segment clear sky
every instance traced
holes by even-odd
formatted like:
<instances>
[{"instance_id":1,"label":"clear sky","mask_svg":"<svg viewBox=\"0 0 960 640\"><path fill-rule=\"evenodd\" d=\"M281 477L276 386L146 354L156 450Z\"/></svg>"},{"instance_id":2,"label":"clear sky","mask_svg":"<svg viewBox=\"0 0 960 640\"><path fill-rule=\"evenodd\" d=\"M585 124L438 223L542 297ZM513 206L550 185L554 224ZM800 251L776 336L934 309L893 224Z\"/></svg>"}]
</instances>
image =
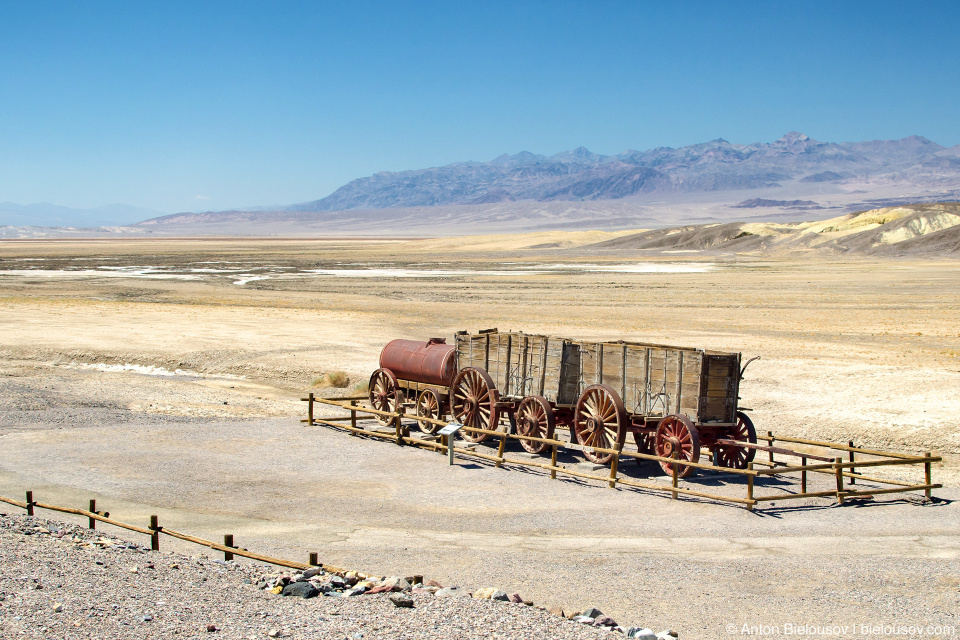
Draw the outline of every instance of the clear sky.
<instances>
[{"instance_id":1,"label":"clear sky","mask_svg":"<svg viewBox=\"0 0 960 640\"><path fill-rule=\"evenodd\" d=\"M88 207L118 202L169 212L294 203L323 197L349 180L379 171L421 168L527 150L548 155L582 145L598 153L690 144L722 137L736 143L771 141L794 129L824 141L887 139L919 134L948 147L960 142L960 2L795 2L584 2L317 2L173 1L75 2L0 0L0 201Z\"/></svg>"}]
</instances>

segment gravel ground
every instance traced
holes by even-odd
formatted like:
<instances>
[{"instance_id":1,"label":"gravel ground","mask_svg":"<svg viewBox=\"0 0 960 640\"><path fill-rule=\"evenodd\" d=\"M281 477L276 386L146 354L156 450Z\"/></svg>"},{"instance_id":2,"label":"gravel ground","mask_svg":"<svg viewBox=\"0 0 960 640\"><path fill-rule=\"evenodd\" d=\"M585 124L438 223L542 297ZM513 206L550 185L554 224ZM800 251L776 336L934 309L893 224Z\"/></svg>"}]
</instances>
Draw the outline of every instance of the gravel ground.
<instances>
[{"instance_id":1,"label":"gravel ground","mask_svg":"<svg viewBox=\"0 0 960 640\"><path fill-rule=\"evenodd\" d=\"M277 576L276 569L148 550L144 547L74 525L28 516L0 514L0 637L80 639L214 638L237 639L277 637L335 640L431 638L456 640L481 637L508 640L534 637L592 640L624 636L584 625L527 605L462 597L440 597L413 593L414 608L395 608L386 594L305 599L275 595L255 586L263 576Z\"/></svg>"}]
</instances>

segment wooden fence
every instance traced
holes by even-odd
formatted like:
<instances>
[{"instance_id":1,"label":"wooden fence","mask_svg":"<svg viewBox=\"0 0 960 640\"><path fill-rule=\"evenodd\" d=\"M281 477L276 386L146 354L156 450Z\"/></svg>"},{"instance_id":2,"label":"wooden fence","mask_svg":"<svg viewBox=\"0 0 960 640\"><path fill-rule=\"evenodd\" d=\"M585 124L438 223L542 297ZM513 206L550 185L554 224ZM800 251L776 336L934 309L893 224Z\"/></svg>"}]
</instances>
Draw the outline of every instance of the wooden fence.
<instances>
[{"instance_id":1,"label":"wooden fence","mask_svg":"<svg viewBox=\"0 0 960 640\"><path fill-rule=\"evenodd\" d=\"M746 469L735 469L699 462L685 462L650 454L613 449L590 448L595 451L612 455L609 474L602 475L571 469L558 464L558 454L562 451L583 451L579 444L553 439L537 438L498 431L461 427L463 431L491 436L499 439L495 455L452 444L455 453L493 462L498 469L505 464L540 468L549 471L551 480L563 475L601 482L612 488L620 485L670 494L672 499L687 496L741 505L752 511L758 503L831 496L841 505L848 499L922 490L929 499L932 490L943 486L932 482L932 464L943 460L929 452L921 456L881 451L834 443L776 436L771 432L758 438L768 444L748 445L759 453L766 452L768 460L753 460ZM311 426L327 426L360 435L447 453L450 438L412 437L404 417L444 427L448 422L417 416L407 416L401 406L396 413L381 411L358 404L365 396L323 399L310 394L302 401L307 402L307 418L301 421ZM743 497L707 492L680 485L681 467L690 467L710 473L737 476L746 491ZM669 463L673 472L669 483L641 480L626 476L618 470L623 458ZM901 465L924 467L924 482L910 482L865 475L857 469ZM550 448L549 462L505 457L508 440L524 440L544 443ZM799 490L792 492L781 491L758 495L763 480L772 476L788 476L792 474L799 476ZM808 474L830 475L836 480L830 490L808 491ZM359 426L362 416L379 416L390 420L390 432ZM329 417L315 417L316 403L346 411L348 415ZM797 451L776 446L777 442L818 448L822 452ZM878 488L857 489L857 480L882 485ZM787 464L782 457L795 457L801 464ZM847 461L837 454L847 454ZM822 455L823 450L832 455Z\"/></svg>"},{"instance_id":2,"label":"wooden fence","mask_svg":"<svg viewBox=\"0 0 960 640\"><path fill-rule=\"evenodd\" d=\"M158 552L160 548L160 536L165 535L195 544L207 547L224 553L224 559L229 561L238 556L266 563L289 568L303 570L313 567L319 567L330 573L343 573L342 569L318 562L318 554L314 552L309 553L308 562L304 563L278 558L252 552L244 548L235 546L233 534L224 534L224 543L220 544L181 532L160 526L157 515L151 515L149 526L143 527L123 522L109 517L110 513L97 510L96 501L91 498L88 509L70 508L34 501L33 491L25 491L25 502L0 495L0 501L26 510L27 515L34 516L35 508L87 517L89 529L95 529L98 521L151 537L151 548Z\"/></svg>"}]
</instances>

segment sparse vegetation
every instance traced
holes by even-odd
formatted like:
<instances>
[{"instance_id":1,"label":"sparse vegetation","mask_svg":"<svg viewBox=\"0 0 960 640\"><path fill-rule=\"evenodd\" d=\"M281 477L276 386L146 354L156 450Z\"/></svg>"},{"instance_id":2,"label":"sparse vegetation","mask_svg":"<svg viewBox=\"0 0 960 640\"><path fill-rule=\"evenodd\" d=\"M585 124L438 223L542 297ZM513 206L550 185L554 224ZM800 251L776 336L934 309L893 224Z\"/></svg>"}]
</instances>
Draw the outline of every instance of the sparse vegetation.
<instances>
[{"instance_id":1,"label":"sparse vegetation","mask_svg":"<svg viewBox=\"0 0 960 640\"><path fill-rule=\"evenodd\" d=\"M325 373L313 381L312 386L317 387L322 387L345 388L349 386L350 380L349 375L342 371L334 371Z\"/></svg>"},{"instance_id":2,"label":"sparse vegetation","mask_svg":"<svg viewBox=\"0 0 960 640\"><path fill-rule=\"evenodd\" d=\"M734 237L734 239L737 239L749 236L757 235L747 231L741 231L739 234Z\"/></svg>"}]
</instances>

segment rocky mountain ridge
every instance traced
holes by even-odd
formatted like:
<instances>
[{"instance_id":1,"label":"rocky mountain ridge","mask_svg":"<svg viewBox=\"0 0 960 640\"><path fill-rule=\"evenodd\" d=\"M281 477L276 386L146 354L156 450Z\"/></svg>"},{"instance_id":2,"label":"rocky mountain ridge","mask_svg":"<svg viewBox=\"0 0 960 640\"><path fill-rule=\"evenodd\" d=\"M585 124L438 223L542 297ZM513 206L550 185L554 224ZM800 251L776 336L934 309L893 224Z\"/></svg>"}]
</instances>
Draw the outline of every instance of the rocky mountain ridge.
<instances>
[{"instance_id":1,"label":"rocky mountain ridge","mask_svg":"<svg viewBox=\"0 0 960 640\"><path fill-rule=\"evenodd\" d=\"M799 132L792 132L771 143L735 144L722 139L675 149L664 147L642 151L630 150L611 156L598 155L583 147L548 157L524 151L513 155L504 154L488 162L461 162L439 167L399 172L382 172L352 181L325 198L286 207L287 212L310 212L450 205L469 205L530 200L538 202L608 200L655 194L683 194L778 187L787 182L840 184L846 182L882 184L903 181L926 187L955 188L960 184L960 145L948 149L918 135L896 140L837 143L817 141Z\"/></svg>"}]
</instances>

